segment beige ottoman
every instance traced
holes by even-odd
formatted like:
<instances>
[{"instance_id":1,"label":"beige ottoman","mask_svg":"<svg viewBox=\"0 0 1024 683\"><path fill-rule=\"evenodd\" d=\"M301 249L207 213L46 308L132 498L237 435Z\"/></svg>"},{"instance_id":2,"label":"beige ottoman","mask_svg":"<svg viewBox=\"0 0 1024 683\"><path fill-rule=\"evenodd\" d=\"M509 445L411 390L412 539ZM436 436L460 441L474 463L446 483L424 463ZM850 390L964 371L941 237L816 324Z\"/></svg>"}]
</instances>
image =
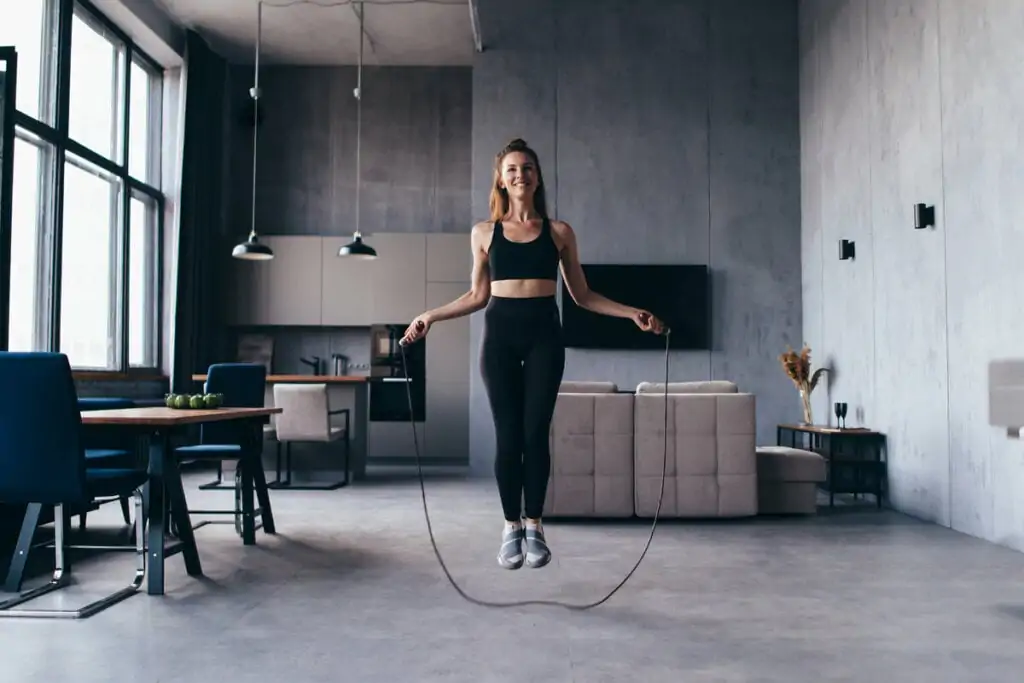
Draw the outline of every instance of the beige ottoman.
<instances>
[{"instance_id":1,"label":"beige ottoman","mask_svg":"<svg viewBox=\"0 0 1024 683\"><path fill-rule=\"evenodd\" d=\"M823 457L810 451L780 446L764 446L756 448L758 488L758 514L816 514L816 485L826 480L826 463Z\"/></svg>"}]
</instances>

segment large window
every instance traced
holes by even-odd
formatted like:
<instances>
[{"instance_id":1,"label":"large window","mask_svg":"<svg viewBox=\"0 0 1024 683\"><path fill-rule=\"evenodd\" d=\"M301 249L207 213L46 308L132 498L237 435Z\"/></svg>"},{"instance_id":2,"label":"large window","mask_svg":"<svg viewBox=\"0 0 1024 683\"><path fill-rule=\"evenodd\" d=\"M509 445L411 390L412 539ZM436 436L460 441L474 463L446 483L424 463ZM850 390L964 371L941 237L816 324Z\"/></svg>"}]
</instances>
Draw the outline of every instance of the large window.
<instances>
[{"instance_id":1,"label":"large window","mask_svg":"<svg viewBox=\"0 0 1024 683\"><path fill-rule=\"evenodd\" d=\"M159 184L160 170L162 70L88 2L63 0L0 0L0 45L13 45L18 52L18 89L16 98L9 337L6 346L12 350L56 350L67 354L75 369L121 372L160 367L160 251L164 200Z\"/></svg>"},{"instance_id":2,"label":"large window","mask_svg":"<svg viewBox=\"0 0 1024 683\"><path fill-rule=\"evenodd\" d=\"M44 252L42 243L45 237L41 227L45 222L43 211L48 204L44 195L47 185L44 170L52 165L54 154L53 145L29 136L15 138L12 204L12 218L8 350L27 351L46 348L47 344L41 337L37 312L44 306L42 295L43 263L40 255Z\"/></svg>"},{"instance_id":3,"label":"large window","mask_svg":"<svg viewBox=\"0 0 1024 683\"><path fill-rule=\"evenodd\" d=\"M57 12L52 11L53 0L0 0L0 46L15 46L19 56L18 85L16 108L25 114L51 125L54 118L53 105L55 92L51 86L55 76L56 21Z\"/></svg>"}]
</instances>

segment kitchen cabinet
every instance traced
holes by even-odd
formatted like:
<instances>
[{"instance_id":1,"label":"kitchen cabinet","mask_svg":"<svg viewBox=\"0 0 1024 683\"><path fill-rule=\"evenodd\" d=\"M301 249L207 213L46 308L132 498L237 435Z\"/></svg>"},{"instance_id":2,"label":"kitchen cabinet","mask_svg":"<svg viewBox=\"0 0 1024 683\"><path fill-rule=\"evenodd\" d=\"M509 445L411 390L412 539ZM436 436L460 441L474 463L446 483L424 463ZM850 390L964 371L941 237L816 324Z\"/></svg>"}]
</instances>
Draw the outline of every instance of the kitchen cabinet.
<instances>
[{"instance_id":1,"label":"kitchen cabinet","mask_svg":"<svg viewBox=\"0 0 1024 683\"><path fill-rule=\"evenodd\" d=\"M427 382L428 386L435 381L448 381L469 382L470 348L470 316L463 317L440 322L432 326L428 334L426 348ZM426 288L426 305L427 309L439 307L463 295L468 289L468 283L427 283Z\"/></svg>"},{"instance_id":2,"label":"kitchen cabinet","mask_svg":"<svg viewBox=\"0 0 1024 683\"><path fill-rule=\"evenodd\" d=\"M361 327L379 323L407 323L427 309L427 282L457 286L442 290L450 298L438 299L439 305L458 297L468 289L471 264L467 235L430 235L422 233L377 233L364 236L365 241L379 252L376 260L349 259L337 257L339 249L351 240L350 236L265 236L260 239L276 252L273 260L252 262L231 259L226 266L228 275L225 318L234 325L291 326L348 326Z\"/></svg>"},{"instance_id":3,"label":"kitchen cabinet","mask_svg":"<svg viewBox=\"0 0 1024 683\"><path fill-rule=\"evenodd\" d=\"M437 379L426 383L426 417L425 428L421 430L425 437L425 448L421 446L428 459L448 463L455 461L468 464L469 460L469 382Z\"/></svg>"},{"instance_id":4,"label":"kitchen cabinet","mask_svg":"<svg viewBox=\"0 0 1024 683\"><path fill-rule=\"evenodd\" d=\"M396 464L406 465L415 464L415 448L418 442L421 454L425 460L428 456L424 422L415 422L415 434L410 422L368 422L367 461L374 465L387 465L389 460Z\"/></svg>"},{"instance_id":5,"label":"kitchen cabinet","mask_svg":"<svg viewBox=\"0 0 1024 683\"><path fill-rule=\"evenodd\" d=\"M467 233L432 233L426 235L426 281L437 283L465 283L464 292L470 282L472 266L471 236Z\"/></svg>"},{"instance_id":6,"label":"kitchen cabinet","mask_svg":"<svg viewBox=\"0 0 1024 683\"><path fill-rule=\"evenodd\" d=\"M341 247L351 241L351 236L322 238L320 269L322 286L320 305L322 326L368 326L376 322L373 303L370 293L373 288L375 271L379 270L377 261L339 257L338 253Z\"/></svg>"},{"instance_id":7,"label":"kitchen cabinet","mask_svg":"<svg viewBox=\"0 0 1024 683\"><path fill-rule=\"evenodd\" d=\"M263 325L309 326L321 324L322 280L321 276L322 240L321 236L271 236L263 239L274 252L274 259L263 263L267 280L263 301L265 309Z\"/></svg>"},{"instance_id":8,"label":"kitchen cabinet","mask_svg":"<svg viewBox=\"0 0 1024 683\"><path fill-rule=\"evenodd\" d=\"M372 307L374 323L408 323L426 309L425 285L426 281L426 235L422 233L376 233L364 237L365 242L377 250L378 258L371 262L374 267L370 278L371 286L368 292Z\"/></svg>"},{"instance_id":9,"label":"kitchen cabinet","mask_svg":"<svg viewBox=\"0 0 1024 683\"><path fill-rule=\"evenodd\" d=\"M274 259L267 261L245 261L228 257L231 262L227 266L229 281L226 285L226 317L233 325L321 325L321 289L320 264L321 240L320 236L267 236L260 239L274 251Z\"/></svg>"},{"instance_id":10,"label":"kitchen cabinet","mask_svg":"<svg viewBox=\"0 0 1024 683\"><path fill-rule=\"evenodd\" d=\"M470 346L470 317L464 317L441 322L432 327L426 339L426 454L432 459L469 461L469 400L470 366L473 356ZM432 308L443 305L463 294L468 289L468 282L428 283L426 287L427 307Z\"/></svg>"}]
</instances>

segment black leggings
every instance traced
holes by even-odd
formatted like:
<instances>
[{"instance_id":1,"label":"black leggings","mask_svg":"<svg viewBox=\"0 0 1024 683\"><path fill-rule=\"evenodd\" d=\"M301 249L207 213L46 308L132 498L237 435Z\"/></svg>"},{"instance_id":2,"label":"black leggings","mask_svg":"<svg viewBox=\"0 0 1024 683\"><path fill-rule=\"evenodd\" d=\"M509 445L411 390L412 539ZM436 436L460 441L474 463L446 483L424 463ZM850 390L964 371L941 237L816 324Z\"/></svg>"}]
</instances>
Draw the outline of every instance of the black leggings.
<instances>
[{"instance_id":1,"label":"black leggings","mask_svg":"<svg viewBox=\"0 0 1024 683\"><path fill-rule=\"evenodd\" d=\"M516 299L492 296L485 312L485 327L481 346L480 365L494 420L497 445L495 472L505 520L519 522L525 503L525 517L538 519L542 516L550 469L549 429L564 368L565 353L558 310L554 297Z\"/></svg>"}]
</instances>

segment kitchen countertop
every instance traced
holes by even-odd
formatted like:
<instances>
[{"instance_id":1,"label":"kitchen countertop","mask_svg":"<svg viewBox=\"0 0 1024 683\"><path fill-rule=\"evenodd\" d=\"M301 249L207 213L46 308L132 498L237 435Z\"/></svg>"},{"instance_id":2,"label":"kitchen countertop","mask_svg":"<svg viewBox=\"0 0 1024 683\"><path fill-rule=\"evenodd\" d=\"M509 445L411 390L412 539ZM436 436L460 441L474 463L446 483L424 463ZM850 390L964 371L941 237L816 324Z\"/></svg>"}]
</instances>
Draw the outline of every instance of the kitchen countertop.
<instances>
[{"instance_id":1,"label":"kitchen countertop","mask_svg":"<svg viewBox=\"0 0 1024 683\"><path fill-rule=\"evenodd\" d=\"M368 382L369 376L353 375L338 376L332 375L274 375L272 374L267 376L266 381L270 383L318 383L341 384L362 384ZM205 374L193 374L192 379L196 381L205 381L207 377Z\"/></svg>"}]
</instances>

